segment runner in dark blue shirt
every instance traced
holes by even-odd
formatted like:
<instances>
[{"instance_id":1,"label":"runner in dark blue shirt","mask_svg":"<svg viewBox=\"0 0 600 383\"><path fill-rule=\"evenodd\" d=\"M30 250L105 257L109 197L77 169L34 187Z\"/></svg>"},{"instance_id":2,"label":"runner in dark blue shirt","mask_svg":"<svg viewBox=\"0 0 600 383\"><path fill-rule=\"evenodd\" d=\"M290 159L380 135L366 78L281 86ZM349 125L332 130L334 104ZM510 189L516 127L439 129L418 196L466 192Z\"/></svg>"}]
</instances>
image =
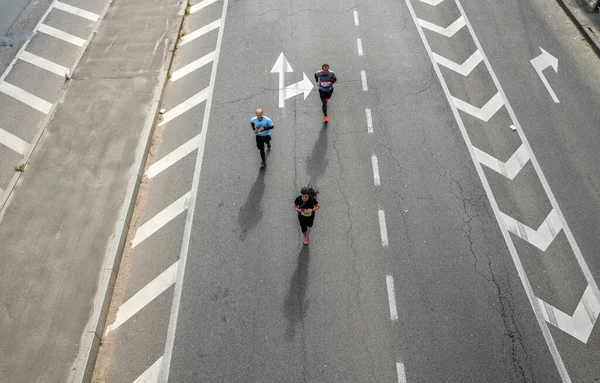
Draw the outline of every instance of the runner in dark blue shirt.
<instances>
[{"instance_id":1,"label":"runner in dark blue shirt","mask_svg":"<svg viewBox=\"0 0 600 383\"><path fill-rule=\"evenodd\" d=\"M317 71L315 74L315 79L319 88L319 92L322 105L322 109L324 116L324 122L328 123L327 106L334 89L333 84L338 80L333 72L329 71L329 64L322 64L322 70Z\"/></svg>"}]
</instances>

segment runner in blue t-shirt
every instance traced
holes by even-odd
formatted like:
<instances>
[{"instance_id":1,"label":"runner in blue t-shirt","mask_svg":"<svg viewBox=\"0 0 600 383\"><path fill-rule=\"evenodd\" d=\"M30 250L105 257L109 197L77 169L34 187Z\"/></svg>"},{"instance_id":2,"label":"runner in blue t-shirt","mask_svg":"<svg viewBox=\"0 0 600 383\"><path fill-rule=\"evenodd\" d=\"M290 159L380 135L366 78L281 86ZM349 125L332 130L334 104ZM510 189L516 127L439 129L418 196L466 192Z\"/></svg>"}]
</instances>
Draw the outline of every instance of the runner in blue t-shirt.
<instances>
[{"instance_id":1,"label":"runner in blue t-shirt","mask_svg":"<svg viewBox=\"0 0 600 383\"><path fill-rule=\"evenodd\" d=\"M252 118L250 122L254 133L255 134L257 146L260 152L260 155L262 160L261 164L261 168L264 168L266 165L266 157L264 149L265 142L269 151L271 148L271 135L271 130L274 126L272 121L267 117L263 115L263 110L258 109L255 111L256 117Z\"/></svg>"}]
</instances>

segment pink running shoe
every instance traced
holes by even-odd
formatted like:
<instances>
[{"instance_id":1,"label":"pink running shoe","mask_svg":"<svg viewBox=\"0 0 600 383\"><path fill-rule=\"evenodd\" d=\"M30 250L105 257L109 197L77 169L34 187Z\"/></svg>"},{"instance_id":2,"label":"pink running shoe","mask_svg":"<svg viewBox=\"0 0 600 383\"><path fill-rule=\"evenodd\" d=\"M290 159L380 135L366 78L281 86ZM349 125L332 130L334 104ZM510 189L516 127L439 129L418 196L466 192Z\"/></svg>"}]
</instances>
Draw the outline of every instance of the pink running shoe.
<instances>
[{"instance_id":1,"label":"pink running shoe","mask_svg":"<svg viewBox=\"0 0 600 383\"><path fill-rule=\"evenodd\" d=\"M309 243L309 238L308 236L304 236L303 240L303 244L306 245L310 244Z\"/></svg>"}]
</instances>

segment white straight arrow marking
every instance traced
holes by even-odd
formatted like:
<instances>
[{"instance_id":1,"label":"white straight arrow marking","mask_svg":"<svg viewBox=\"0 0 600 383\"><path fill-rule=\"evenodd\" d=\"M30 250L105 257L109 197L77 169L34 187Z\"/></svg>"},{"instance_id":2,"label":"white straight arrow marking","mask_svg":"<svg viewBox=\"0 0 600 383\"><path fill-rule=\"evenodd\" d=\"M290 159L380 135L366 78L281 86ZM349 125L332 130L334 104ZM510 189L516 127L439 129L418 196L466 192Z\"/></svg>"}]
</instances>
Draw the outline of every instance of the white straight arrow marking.
<instances>
[{"instance_id":1,"label":"white straight arrow marking","mask_svg":"<svg viewBox=\"0 0 600 383\"><path fill-rule=\"evenodd\" d=\"M529 161L530 160L530 156L524 144L521 145L505 163L473 146L473 150L480 163L512 180Z\"/></svg>"},{"instance_id":2,"label":"white straight arrow marking","mask_svg":"<svg viewBox=\"0 0 600 383\"><path fill-rule=\"evenodd\" d=\"M457 109L461 110L465 112L486 122L504 105L504 100L499 92L489 100L482 108L478 108L453 96L452 98L454 103Z\"/></svg>"},{"instance_id":3,"label":"white straight arrow marking","mask_svg":"<svg viewBox=\"0 0 600 383\"><path fill-rule=\"evenodd\" d=\"M593 329L596 321L600 312L600 304L595 297L591 285L588 284L577 307L571 317L567 314L538 298L542 313L546 321L586 344Z\"/></svg>"},{"instance_id":4,"label":"white straight arrow marking","mask_svg":"<svg viewBox=\"0 0 600 383\"><path fill-rule=\"evenodd\" d=\"M449 38L452 36L466 25L464 18L461 16L450 25L446 28L444 28L434 24L421 19L417 19L421 27L428 29Z\"/></svg>"},{"instance_id":5,"label":"white straight arrow marking","mask_svg":"<svg viewBox=\"0 0 600 383\"><path fill-rule=\"evenodd\" d=\"M531 64L532 64L541 80L555 103L560 103L560 102L543 73L543 70L548 67L552 67L557 74L558 72L558 60L553 56L549 53L540 47L542 54L531 60Z\"/></svg>"},{"instance_id":6,"label":"white straight arrow marking","mask_svg":"<svg viewBox=\"0 0 600 383\"><path fill-rule=\"evenodd\" d=\"M472 71L483 59L483 58L478 49L462 64L458 64L440 55L433 53L434 58L438 64L442 65L464 76L468 76Z\"/></svg>"},{"instance_id":7,"label":"white straight arrow marking","mask_svg":"<svg viewBox=\"0 0 600 383\"><path fill-rule=\"evenodd\" d=\"M279 107L284 109L285 93L285 73L290 73L294 71L291 66L287 60L282 52L279 56L276 62L270 72L271 73L279 73Z\"/></svg>"},{"instance_id":8,"label":"white straight arrow marking","mask_svg":"<svg viewBox=\"0 0 600 383\"><path fill-rule=\"evenodd\" d=\"M116 315L115 321L107 327L105 335L115 330L157 297L168 288L175 283L175 280L177 272L178 260L175 263L139 291L122 305L119 308Z\"/></svg>"},{"instance_id":9,"label":"white straight arrow marking","mask_svg":"<svg viewBox=\"0 0 600 383\"><path fill-rule=\"evenodd\" d=\"M537 230L531 228L503 213L501 213L503 222L507 230L513 233L543 251L545 251L562 229L562 224L554 208L548 215Z\"/></svg>"}]
</instances>

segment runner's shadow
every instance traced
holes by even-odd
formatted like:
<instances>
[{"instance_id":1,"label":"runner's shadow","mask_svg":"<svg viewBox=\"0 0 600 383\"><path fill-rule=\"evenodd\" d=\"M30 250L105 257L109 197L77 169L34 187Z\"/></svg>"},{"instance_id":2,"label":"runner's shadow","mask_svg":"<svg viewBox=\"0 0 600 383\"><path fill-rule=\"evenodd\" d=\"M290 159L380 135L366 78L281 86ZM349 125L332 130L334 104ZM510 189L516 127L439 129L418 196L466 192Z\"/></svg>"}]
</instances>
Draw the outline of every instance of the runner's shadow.
<instances>
[{"instance_id":1,"label":"runner's shadow","mask_svg":"<svg viewBox=\"0 0 600 383\"><path fill-rule=\"evenodd\" d=\"M297 261L297 267L290 281L289 289L283 307L286 318L288 321L288 326L286 332L286 341L290 342L294 338L298 322L303 320L307 311L307 305L305 301L305 296L307 287L309 266L309 261L310 251L308 246L303 246Z\"/></svg>"},{"instance_id":2,"label":"runner's shadow","mask_svg":"<svg viewBox=\"0 0 600 383\"><path fill-rule=\"evenodd\" d=\"M264 178L265 176L265 172L260 170L257 178L251 189L247 199L244 205L240 209L238 217L238 223L241 229L240 237L242 241L247 237L248 232L254 229L262 219L263 215L261 203L265 188Z\"/></svg>"},{"instance_id":3,"label":"runner's shadow","mask_svg":"<svg viewBox=\"0 0 600 383\"><path fill-rule=\"evenodd\" d=\"M305 161L307 174L309 175L311 185L316 183L317 180L324 175L329 162L327 158L328 134L327 124L323 123L323 125L318 138L314 145L310 156L307 156Z\"/></svg>"}]
</instances>

